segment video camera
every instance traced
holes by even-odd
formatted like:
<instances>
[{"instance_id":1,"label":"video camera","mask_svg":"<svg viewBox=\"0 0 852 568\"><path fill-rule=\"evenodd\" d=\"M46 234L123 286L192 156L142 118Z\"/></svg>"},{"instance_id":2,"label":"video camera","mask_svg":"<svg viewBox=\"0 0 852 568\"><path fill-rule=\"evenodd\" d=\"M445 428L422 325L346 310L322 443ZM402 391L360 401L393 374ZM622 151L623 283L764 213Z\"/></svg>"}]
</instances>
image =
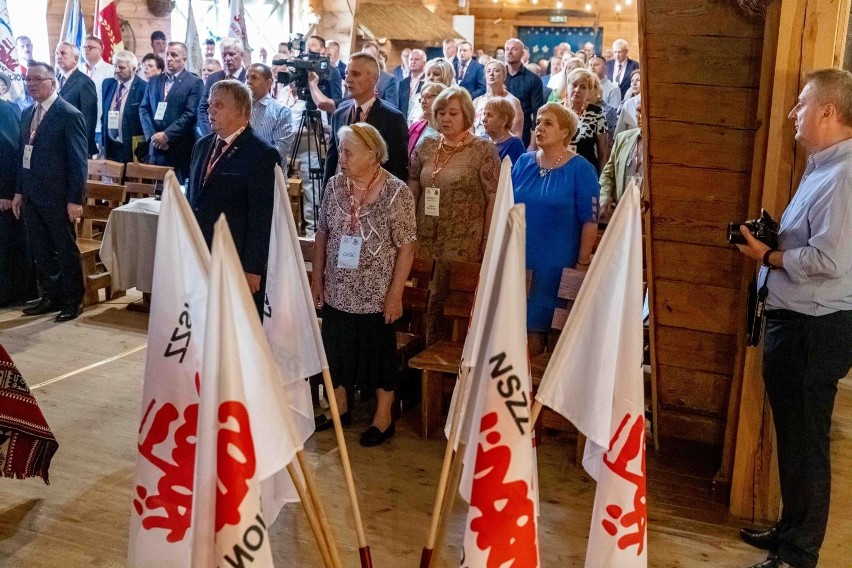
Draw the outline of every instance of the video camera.
<instances>
[{"instance_id":1,"label":"video camera","mask_svg":"<svg viewBox=\"0 0 852 568\"><path fill-rule=\"evenodd\" d=\"M308 83L308 72L314 72L318 76L320 81L328 80L329 76L330 58L307 51L303 34L292 34L291 39L287 44L292 54L297 51L299 55L293 56L289 59L279 59L271 61L274 66L286 66L287 70L279 71L276 79L278 83L287 85L294 84L297 90L298 97L306 102L311 100Z\"/></svg>"}]
</instances>

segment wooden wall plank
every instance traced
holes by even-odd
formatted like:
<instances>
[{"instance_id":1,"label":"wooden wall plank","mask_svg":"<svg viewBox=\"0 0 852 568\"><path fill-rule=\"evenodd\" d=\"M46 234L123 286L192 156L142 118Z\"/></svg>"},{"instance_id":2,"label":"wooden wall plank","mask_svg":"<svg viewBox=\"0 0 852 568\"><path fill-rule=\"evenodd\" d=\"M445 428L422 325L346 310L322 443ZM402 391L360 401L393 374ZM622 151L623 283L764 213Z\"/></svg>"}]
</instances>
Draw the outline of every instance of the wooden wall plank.
<instances>
[{"instance_id":1,"label":"wooden wall plank","mask_svg":"<svg viewBox=\"0 0 852 568\"><path fill-rule=\"evenodd\" d=\"M738 310L740 291L734 289L665 280L657 278L656 298L654 304L659 316L659 324L724 334L736 334L738 326L743 325L744 317Z\"/></svg>"},{"instance_id":2,"label":"wooden wall plank","mask_svg":"<svg viewBox=\"0 0 852 568\"><path fill-rule=\"evenodd\" d=\"M720 445L723 439L724 431L724 423L718 419L700 415L670 410L658 409L657 422L661 436L683 439L716 445Z\"/></svg>"},{"instance_id":3,"label":"wooden wall plank","mask_svg":"<svg viewBox=\"0 0 852 568\"><path fill-rule=\"evenodd\" d=\"M748 201L748 192L750 177L748 173L725 170L666 165L668 166L656 168L653 173L653 187L654 203L673 200L686 200L701 203L695 207L702 209L717 207L717 202L734 203L745 212Z\"/></svg>"},{"instance_id":4,"label":"wooden wall plank","mask_svg":"<svg viewBox=\"0 0 852 568\"><path fill-rule=\"evenodd\" d=\"M742 172L749 171L751 167L751 153L741 150L752 146L754 137L753 131L662 120L657 120L655 124L655 136L647 141L651 159L658 164L671 164L692 167L715 168Z\"/></svg>"},{"instance_id":5,"label":"wooden wall plank","mask_svg":"<svg viewBox=\"0 0 852 568\"><path fill-rule=\"evenodd\" d=\"M661 325L656 328L657 335L656 340L657 359L660 365L676 366L719 374L729 375L733 373L737 346L735 337L730 335L711 333Z\"/></svg>"},{"instance_id":6,"label":"wooden wall plank","mask_svg":"<svg viewBox=\"0 0 852 568\"><path fill-rule=\"evenodd\" d=\"M731 384L731 377L727 375L712 373L679 367L660 365L659 378L659 389L660 403L664 409L705 412L723 422L727 413L728 395Z\"/></svg>"},{"instance_id":7,"label":"wooden wall plank","mask_svg":"<svg viewBox=\"0 0 852 568\"><path fill-rule=\"evenodd\" d=\"M728 249L699 245L656 240L652 243L653 251L654 275L659 278L735 289L740 290L742 272L745 264L741 253L732 247Z\"/></svg>"},{"instance_id":8,"label":"wooden wall plank","mask_svg":"<svg viewBox=\"0 0 852 568\"><path fill-rule=\"evenodd\" d=\"M653 200L651 206L651 218L655 226L655 240L664 240L691 243L728 249L732 246L726 242L726 228L728 223L745 219L746 212L743 206L726 202L719 202L710 207L706 202L687 200L679 201Z\"/></svg>"},{"instance_id":9,"label":"wooden wall plank","mask_svg":"<svg viewBox=\"0 0 852 568\"><path fill-rule=\"evenodd\" d=\"M667 121L674 121L732 128L754 130L756 126L757 91L750 89L728 87L674 84L661 84L655 82L655 94L649 106L649 113L652 118L657 118ZM718 104L708 104L708 101L718 101Z\"/></svg>"},{"instance_id":10,"label":"wooden wall plank","mask_svg":"<svg viewBox=\"0 0 852 568\"><path fill-rule=\"evenodd\" d=\"M734 3L727 0L710 0L703 2L697 2L690 0L645 0L644 4L648 18L647 33L656 34L677 32L695 36L711 36L757 38L763 37L763 24L760 17L747 17Z\"/></svg>"},{"instance_id":11,"label":"wooden wall plank","mask_svg":"<svg viewBox=\"0 0 852 568\"><path fill-rule=\"evenodd\" d=\"M644 48L646 52L647 66L647 75L654 78L654 83L679 83L718 86L756 88L759 84L762 42L762 38L731 38L676 35L648 34L645 38ZM707 101L707 104L718 104L718 101Z\"/></svg>"}]
</instances>

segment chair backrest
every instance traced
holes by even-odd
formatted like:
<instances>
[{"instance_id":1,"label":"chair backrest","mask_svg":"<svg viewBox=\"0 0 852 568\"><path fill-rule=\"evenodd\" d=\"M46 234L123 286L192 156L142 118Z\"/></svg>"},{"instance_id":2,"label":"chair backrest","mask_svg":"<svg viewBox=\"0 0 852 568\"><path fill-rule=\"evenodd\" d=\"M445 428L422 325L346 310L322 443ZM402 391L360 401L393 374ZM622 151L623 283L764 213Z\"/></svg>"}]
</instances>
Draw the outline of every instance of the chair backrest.
<instances>
[{"instance_id":1,"label":"chair backrest","mask_svg":"<svg viewBox=\"0 0 852 568\"><path fill-rule=\"evenodd\" d=\"M299 242L309 282L312 282L312 264L314 245L315 241L311 239L300 237Z\"/></svg>"},{"instance_id":2,"label":"chair backrest","mask_svg":"<svg viewBox=\"0 0 852 568\"><path fill-rule=\"evenodd\" d=\"M133 162L127 164L124 178L124 182L127 188L126 192L128 199L132 198L153 197L158 189L162 189L163 181L167 173L173 169L171 167L137 163Z\"/></svg>"},{"instance_id":3,"label":"chair backrest","mask_svg":"<svg viewBox=\"0 0 852 568\"><path fill-rule=\"evenodd\" d=\"M405 316L398 321L397 330L420 336L424 333L424 315L427 311L430 294L429 285L434 272L435 260L416 257L413 262L409 277L403 292L402 303Z\"/></svg>"},{"instance_id":4,"label":"chair backrest","mask_svg":"<svg viewBox=\"0 0 852 568\"><path fill-rule=\"evenodd\" d=\"M94 181L112 183L117 183L121 181L125 168L125 164L118 162L107 160L97 160L89 159L87 166L88 179Z\"/></svg>"},{"instance_id":5,"label":"chair backrest","mask_svg":"<svg viewBox=\"0 0 852 568\"><path fill-rule=\"evenodd\" d=\"M99 221L105 223L108 219L111 211L123 204L127 188L123 185L88 181L86 187L86 197L83 207L83 212L78 231L80 238L93 239L92 221Z\"/></svg>"},{"instance_id":6,"label":"chair backrest","mask_svg":"<svg viewBox=\"0 0 852 568\"><path fill-rule=\"evenodd\" d=\"M448 292L443 307L443 318L452 324L451 341L458 342L463 342L466 335L473 306L481 265L477 263L450 261L448 265Z\"/></svg>"}]
</instances>

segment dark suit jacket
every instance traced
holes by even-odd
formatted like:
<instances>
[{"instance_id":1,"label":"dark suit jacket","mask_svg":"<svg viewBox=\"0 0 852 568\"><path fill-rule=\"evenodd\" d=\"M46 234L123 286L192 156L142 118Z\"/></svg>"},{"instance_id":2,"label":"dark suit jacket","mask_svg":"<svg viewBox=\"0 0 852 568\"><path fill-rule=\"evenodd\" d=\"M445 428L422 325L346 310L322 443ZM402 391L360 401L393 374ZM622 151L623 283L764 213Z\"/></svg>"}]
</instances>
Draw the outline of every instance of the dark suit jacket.
<instances>
[{"instance_id":1,"label":"dark suit jacket","mask_svg":"<svg viewBox=\"0 0 852 568\"><path fill-rule=\"evenodd\" d=\"M222 212L226 216L244 271L252 274L265 275L268 254L274 198L274 168L280 159L277 150L254 134L249 125L225 151L205 181L204 177L209 157L217 138L216 134L205 136L196 143L192 153L192 158L187 196L208 246L212 243L214 225Z\"/></svg>"},{"instance_id":2,"label":"dark suit jacket","mask_svg":"<svg viewBox=\"0 0 852 568\"><path fill-rule=\"evenodd\" d=\"M376 87L376 91L379 98L394 107L398 104L399 98L399 84L396 78L392 75L381 71L378 83Z\"/></svg>"},{"instance_id":3,"label":"dark suit jacket","mask_svg":"<svg viewBox=\"0 0 852 568\"><path fill-rule=\"evenodd\" d=\"M109 136L108 115L118 88L118 81L114 78L105 79L102 86L102 108L103 108L101 129L106 158L124 163L133 162L132 145L132 137L144 135L140 117L140 107L145 95L146 87L145 81L134 75L129 91L125 94L124 111L121 116L121 122L120 126L122 143L114 142Z\"/></svg>"},{"instance_id":4,"label":"dark suit jacket","mask_svg":"<svg viewBox=\"0 0 852 568\"><path fill-rule=\"evenodd\" d=\"M470 93L472 100L486 93L486 84L484 70L484 66L472 57L469 62L464 76L459 85L465 89ZM457 78L460 62L456 60L454 67Z\"/></svg>"},{"instance_id":5,"label":"dark suit jacket","mask_svg":"<svg viewBox=\"0 0 852 568\"><path fill-rule=\"evenodd\" d=\"M400 111L377 98L373 103L368 114L366 122L377 129L387 144L389 160L382 166L389 172L401 180L408 181L408 155L407 151L408 137L408 127L406 118ZM352 99L347 99L341 103L333 114L331 124L331 137L325 162L325 169L323 183L324 188L328 180L337 173L338 159L338 147L337 132L341 127L349 125L353 106L356 102Z\"/></svg>"},{"instance_id":6,"label":"dark suit jacket","mask_svg":"<svg viewBox=\"0 0 852 568\"><path fill-rule=\"evenodd\" d=\"M397 108L407 117L410 102L411 84L411 75L402 80L399 87L399 95ZM425 81L425 74L423 74L420 79L416 87L415 94L419 93Z\"/></svg>"},{"instance_id":7,"label":"dark suit jacket","mask_svg":"<svg viewBox=\"0 0 852 568\"><path fill-rule=\"evenodd\" d=\"M631 75L635 69L639 69L639 63L636 61L628 58L621 82L618 84L623 98L630 87ZM606 74L607 78L614 82L615 78L614 76L617 68L615 59L606 62Z\"/></svg>"},{"instance_id":8,"label":"dark suit jacket","mask_svg":"<svg viewBox=\"0 0 852 568\"><path fill-rule=\"evenodd\" d=\"M212 132L208 115L210 87L217 82L225 79L225 70L220 70L210 75L204 84L204 88L198 108L198 117L197 124L202 136L206 136ZM241 82L245 83L246 74L246 70L243 66L236 77Z\"/></svg>"},{"instance_id":9,"label":"dark suit jacket","mask_svg":"<svg viewBox=\"0 0 852 568\"><path fill-rule=\"evenodd\" d=\"M203 80L185 70L179 74L169 92L166 111L163 120L154 120L159 102L164 101L165 73L154 77L147 83L145 95L140 106L140 118L145 139L149 140L156 132L164 132L169 140L169 150L161 151L150 145L149 156L152 163L184 167L188 166L195 139L195 128L198 109L204 85Z\"/></svg>"},{"instance_id":10,"label":"dark suit jacket","mask_svg":"<svg viewBox=\"0 0 852 568\"><path fill-rule=\"evenodd\" d=\"M59 93L62 98L77 109L83 114L86 128L87 152L90 156L99 153L95 138L98 114L97 108L98 104L96 87L93 81L84 73L75 69L69 76Z\"/></svg>"},{"instance_id":11,"label":"dark suit jacket","mask_svg":"<svg viewBox=\"0 0 852 568\"><path fill-rule=\"evenodd\" d=\"M336 66L340 74L341 78L345 78L346 68L347 68L346 64L344 64L342 60L338 60L338 62Z\"/></svg>"},{"instance_id":12,"label":"dark suit jacket","mask_svg":"<svg viewBox=\"0 0 852 568\"><path fill-rule=\"evenodd\" d=\"M14 197L17 174L19 165L17 161L19 154L20 132L20 111L17 105L0 99L0 199L10 200Z\"/></svg>"},{"instance_id":13,"label":"dark suit jacket","mask_svg":"<svg viewBox=\"0 0 852 568\"><path fill-rule=\"evenodd\" d=\"M29 142L30 127L34 116L35 104L24 111L21 118L17 165L18 173L16 193L20 193L37 205L66 207L68 203L82 204L85 196L85 186L87 175L87 137L84 115L60 96L56 99L42 118L35 135L29 170L22 168L24 148Z\"/></svg>"}]
</instances>

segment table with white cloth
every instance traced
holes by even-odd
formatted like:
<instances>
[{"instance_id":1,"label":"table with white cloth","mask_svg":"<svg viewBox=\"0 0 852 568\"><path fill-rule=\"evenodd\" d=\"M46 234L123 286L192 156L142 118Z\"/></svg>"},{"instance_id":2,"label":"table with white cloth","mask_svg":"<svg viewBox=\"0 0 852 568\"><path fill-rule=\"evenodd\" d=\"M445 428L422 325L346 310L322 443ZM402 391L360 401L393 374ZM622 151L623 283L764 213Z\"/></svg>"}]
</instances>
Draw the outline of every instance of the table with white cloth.
<instances>
[{"instance_id":1,"label":"table with white cloth","mask_svg":"<svg viewBox=\"0 0 852 568\"><path fill-rule=\"evenodd\" d=\"M143 293L143 299L149 297L152 287L157 228L161 202L153 197L136 200L115 209L111 212L105 229L100 253L100 257L111 276L111 285L113 290L126 290L134 288Z\"/></svg>"}]
</instances>

